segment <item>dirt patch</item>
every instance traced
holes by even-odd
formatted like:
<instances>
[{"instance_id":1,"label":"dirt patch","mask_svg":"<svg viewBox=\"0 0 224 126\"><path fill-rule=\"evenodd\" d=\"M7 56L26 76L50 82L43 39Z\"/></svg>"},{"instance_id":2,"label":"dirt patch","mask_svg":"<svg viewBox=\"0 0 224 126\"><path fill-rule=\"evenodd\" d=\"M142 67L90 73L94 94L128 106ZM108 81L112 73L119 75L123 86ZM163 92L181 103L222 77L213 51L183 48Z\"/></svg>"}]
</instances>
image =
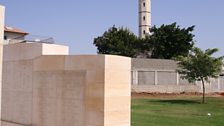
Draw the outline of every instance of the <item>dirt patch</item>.
<instances>
[{"instance_id":1,"label":"dirt patch","mask_svg":"<svg viewBox=\"0 0 224 126\"><path fill-rule=\"evenodd\" d=\"M189 96L192 97L202 96L202 93L194 92L188 93L184 92L180 93L157 93L159 92L149 93L142 92L140 93L132 92L132 97L135 98L135 97L137 98L141 97L142 98L150 98L165 97L186 97L184 96L189 97ZM223 96L224 98L224 92L222 93L208 93L207 92L206 97L210 96L208 97L218 97Z\"/></svg>"},{"instance_id":2,"label":"dirt patch","mask_svg":"<svg viewBox=\"0 0 224 126\"><path fill-rule=\"evenodd\" d=\"M218 95L224 96L224 92L222 93L221 93Z\"/></svg>"}]
</instances>

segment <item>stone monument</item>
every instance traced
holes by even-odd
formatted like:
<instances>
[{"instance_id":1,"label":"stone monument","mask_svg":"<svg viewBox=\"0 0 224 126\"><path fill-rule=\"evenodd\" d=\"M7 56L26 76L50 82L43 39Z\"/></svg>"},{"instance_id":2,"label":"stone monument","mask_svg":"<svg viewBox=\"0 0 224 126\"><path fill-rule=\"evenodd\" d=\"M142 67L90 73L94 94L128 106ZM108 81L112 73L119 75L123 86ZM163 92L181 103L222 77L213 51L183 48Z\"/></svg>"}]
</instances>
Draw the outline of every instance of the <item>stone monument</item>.
<instances>
[{"instance_id":1,"label":"stone monument","mask_svg":"<svg viewBox=\"0 0 224 126\"><path fill-rule=\"evenodd\" d=\"M2 85L2 64L3 50L3 43L4 39L3 41L4 31L4 16L5 10L4 6L1 6L0 4L0 113L1 111L1 99ZM1 112L0 114L0 119L1 117Z\"/></svg>"}]
</instances>

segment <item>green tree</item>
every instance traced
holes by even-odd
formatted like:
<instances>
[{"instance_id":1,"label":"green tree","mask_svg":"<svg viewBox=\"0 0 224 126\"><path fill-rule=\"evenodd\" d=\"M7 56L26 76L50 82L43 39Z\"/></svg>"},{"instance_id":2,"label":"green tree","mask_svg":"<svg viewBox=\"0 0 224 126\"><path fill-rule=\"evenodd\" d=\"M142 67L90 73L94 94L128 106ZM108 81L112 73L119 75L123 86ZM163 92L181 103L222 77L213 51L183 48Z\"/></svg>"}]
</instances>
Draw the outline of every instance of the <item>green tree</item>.
<instances>
[{"instance_id":1,"label":"green tree","mask_svg":"<svg viewBox=\"0 0 224 126\"><path fill-rule=\"evenodd\" d=\"M137 46L139 45L139 40L137 36L126 28L117 28L114 26L110 28L109 28L103 35L96 38L94 38L94 42L93 43L97 48L99 54L106 54L119 55L131 57L135 57L139 54L137 54L139 51Z\"/></svg>"},{"instance_id":2,"label":"green tree","mask_svg":"<svg viewBox=\"0 0 224 126\"><path fill-rule=\"evenodd\" d=\"M99 54L106 54L119 55L133 57L155 58L166 59L170 59L174 57L176 57L180 55L183 56L187 56L189 52L189 50L191 50L194 45L194 41L193 40L194 36L192 33L193 29L194 31L194 26L193 26L186 28L179 28L181 27L175 24L177 23L172 23L174 24L166 25L162 25L162 26L158 28L155 26L151 28L151 31L152 35L148 36L145 37L147 38L141 39L139 38L133 33L126 28L117 28L114 26L105 31L104 34L96 38L94 38L94 42L93 43L97 48Z\"/></svg>"},{"instance_id":3,"label":"green tree","mask_svg":"<svg viewBox=\"0 0 224 126\"><path fill-rule=\"evenodd\" d=\"M209 82L209 78L217 78L221 72L221 70L223 63L223 59L224 57L217 57L219 58L212 57L213 54L219 50L217 49L208 49L204 51L201 50L201 49L194 47L187 57L181 56L175 59L179 62L178 63L179 68L177 71L181 74L182 78L186 79L190 82L201 81L203 86L203 96L202 103L206 102L205 101L205 82Z\"/></svg>"},{"instance_id":4,"label":"green tree","mask_svg":"<svg viewBox=\"0 0 224 126\"><path fill-rule=\"evenodd\" d=\"M194 40L193 42L194 35L192 34L192 30L193 32L195 26L193 26L186 28L180 28L180 26L175 23L168 25L162 25L162 26L158 28L155 26L151 28L151 30L152 36L151 34L149 41L148 39L148 43L151 43L151 56L152 58L165 59L170 59L176 57L180 55L183 56L187 56L189 52L189 50L191 50L194 45Z\"/></svg>"},{"instance_id":5,"label":"green tree","mask_svg":"<svg viewBox=\"0 0 224 126\"><path fill-rule=\"evenodd\" d=\"M147 37L140 39L139 37L139 41L137 46L138 48L139 53L138 51L138 57L145 58L151 58L151 51L152 45L151 36L145 36Z\"/></svg>"}]
</instances>

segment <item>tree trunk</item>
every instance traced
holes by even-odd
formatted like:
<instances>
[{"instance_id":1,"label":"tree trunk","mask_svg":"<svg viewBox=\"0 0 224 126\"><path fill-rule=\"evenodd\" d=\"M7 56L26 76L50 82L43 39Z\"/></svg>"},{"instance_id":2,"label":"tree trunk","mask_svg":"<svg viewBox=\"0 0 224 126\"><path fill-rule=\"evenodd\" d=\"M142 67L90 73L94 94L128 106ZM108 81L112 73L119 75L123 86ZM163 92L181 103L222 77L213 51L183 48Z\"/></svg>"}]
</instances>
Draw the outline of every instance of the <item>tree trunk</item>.
<instances>
[{"instance_id":1,"label":"tree trunk","mask_svg":"<svg viewBox=\"0 0 224 126\"><path fill-rule=\"evenodd\" d=\"M202 102L204 105L205 101L205 88L204 79L200 80L202 81L203 89L203 97Z\"/></svg>"}]
</instances>

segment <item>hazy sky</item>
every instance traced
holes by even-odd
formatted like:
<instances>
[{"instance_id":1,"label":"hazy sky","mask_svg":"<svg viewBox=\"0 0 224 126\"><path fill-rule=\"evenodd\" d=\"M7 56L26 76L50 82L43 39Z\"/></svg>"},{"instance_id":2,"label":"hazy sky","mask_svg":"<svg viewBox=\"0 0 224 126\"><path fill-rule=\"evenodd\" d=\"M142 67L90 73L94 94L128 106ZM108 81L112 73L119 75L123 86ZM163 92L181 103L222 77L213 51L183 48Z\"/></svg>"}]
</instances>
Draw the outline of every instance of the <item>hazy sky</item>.
<instances>
[{"instance_id":1,"label":"hazy sky","mask_svg":"<svg viewBox=\"0 0 224 126\"><path fill-rule=\"evenodd\" d=\"M96 54L96 49L93 44L93 38L100 35L110 27L114 25L127 27L137 35L138 35L138 0L1 0L0 4L6 6L6 25L22 29L34 35L40 35L53 37L56 41L56 43L70 46L70 54ZM224 4L224 0L152 0L152 24L158 26L162 24L168 24L176 22L182 27L196 25L195 33L196 46L197 46L203 49L218 47L220 51L218 55L224 55Z\"/></svg>"}]
</instances>

